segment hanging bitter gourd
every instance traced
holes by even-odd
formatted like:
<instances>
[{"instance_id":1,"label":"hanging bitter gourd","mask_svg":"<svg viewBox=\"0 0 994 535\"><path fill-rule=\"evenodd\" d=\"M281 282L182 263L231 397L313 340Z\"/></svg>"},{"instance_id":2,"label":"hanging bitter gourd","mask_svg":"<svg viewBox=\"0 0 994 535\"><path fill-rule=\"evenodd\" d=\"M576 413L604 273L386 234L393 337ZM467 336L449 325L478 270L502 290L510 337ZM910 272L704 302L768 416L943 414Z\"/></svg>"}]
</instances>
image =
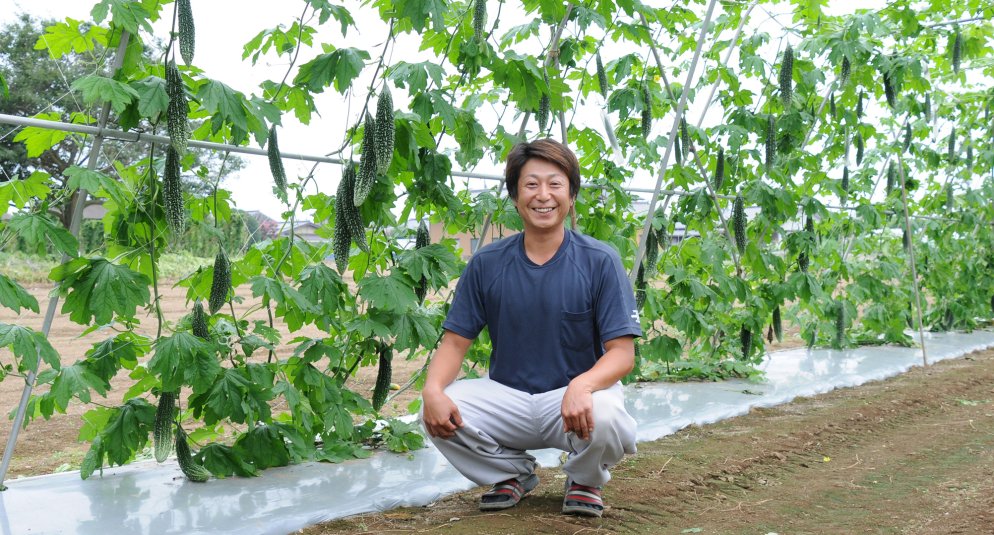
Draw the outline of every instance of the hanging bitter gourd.
<instances>
[{"instance_id":1,"label":"hanging bitter gourd","mask_svg":"<svg viewBox=\"0 0 994 535\"><path fill-rule=\"evenodd\" d=\"M369 253L370 251L366 238L365 226L358 208L347 201L354 198L354 189L358 180L355 169L352 165L346 165L343 169L342 180L339 186L340 195L344 202L343 207L344 220L348 227L350 239L364 252ZM337 209L337 198L336 200L336 211Z\"/></svg>"},{"instance_id":2,"label":"hanging bitter gourd","mask_svg":"<svg viewBox=\"0 0 994 535\"><path fill-rule=\"evenodd\" d=\"M163 193L166 217L170 229L178 236L184 229L184 215L183 192L179 155L173 146L169 145L166 149L166 157L163 181Z\"/></svg>"},{"instance_id":3,"label":"hanging bitter gourd","mask_svg":"<svg viewBox=\"0 0 994 535\"><path fill-rule=\"evenodd\" d=\"M549 96L547 94L543 94L540 98L536 116L540 132L545 132L548 125L550 114L550 108L551 104Z\"/></svg>"},{"instance_id":4,"label":"hanging bitter gourd","mask_svg":"<svg viewBox=\"0 0 994 535\"><path fill-rule=\"evenodd\" d=\"M182 59L186 65L191 65L193 61L195 48L195 29L190 0L177 0L177 15L179 35L179 48Z\"/></svg>"},{"instance_id":5,"label":"hanging bitter gourd","mask_svg":"<svg viewBox=\"0 0 994 535\"><path fill-rule=\"evenodd\" d=\"M843 205L846 204L850 185L849 170L848 166L844 166L843 175L841 180L840 195L840 200Z\"/></svg>"},{"instance_id":6,"label":"hanging bitter gourd","mask_svg":"<svg viewBox=\"0 0 994 535\"><path fill-rule=\"evenodd\" d=\"M892 78L888 72L883 72L883 82L886 100L893 111L896 107L896 90L894 86Z\"/></svg>"},{"instance_id":7,"label":"hanging bitter gourd","mask_svg":"<svg viewBox=\"0 0 994 535\"><path fill-rule=\"evenodd\" d=\"M894 163L890 162L888 166L886 178L886 193L888 197L894 190L896 183L896 173Z\"/></svg>"},{"instance_id":8,"label":"hanging bitter gourd","mask_svg":"<svg viewBox=\"0 0 994 535\"><path fill-rule=\"evenodd\" d=\"M772 173L772 168L775 156L776 130L775 120L773 115L769 113L767 120L767 124L765 140L765 166L768 174Z\"/></svg>"},{"instance_id":9,"label":"hanging bitter gourd","mask_svg":"<svg viewBox=\"0 0 994 535\"><path fill-rule=\"evenodd\" d=\"M483 40L487 18L486 0L476 0L474 3L474 10L472 22L475 37L478 42Z\"/></svg>"},{"instance_id":10,"label":"hanging bitter gourd","mask_svg":"<svg viewBox=\"0 0 994 535\"><path fill-rule=\"evenodd\" d=\"M422 220L419 225L416 235L415 244L415 250L420 249L430 245L430 235L428 227L424 221ZM427 292L427 278L423 274L415 290L416 295L419 303L423 302Z\"/></svg>"},{"instance_id":11,"label":"hanging bitter gourd","mask_svg":"<svg viewBox=\"0 0 994 535\"><path fill-rule=\"evenodd\" d=\"M949 163L955 163L956 157L956 127L954 126L948 139L948 146L947 155Z\"/></svg>"},{"instance_id":12,"label":"hanging bitter gourd","mask_svg":"<svg viewBox=\"0 0 994 535\"><path fill-rule=\"evenodd\" d=\"M908 153L910 149L912 140L912 130L910 124L906 125L905 126L904 138L903 145L903 152Z\"/></svg>"},{"instance_id":13,"label":"hanging bitter gourd","mask_svg":"<svg viewBox=\"0 0 994 535\"><path fill-rule=\"evenodd\" d=\"M365 201L372 190L376 180L376 157L375 120L368 112L365 117L364 128L359 167L354 184L352 200L355 207L361 206Z\"/></svg>"},{"instance_id":14,"label":"hanging bitter gourd","mask_svg":"<svg viewBox=\"0 0 994 535\"><path fill-rule=\"evenodd\" d=\"M376 160L376 167L379 174L385 175L391 163L394 150L395 136L395 122L392 96L388 86L385 82L378 97L374 129Z\"/></svg>"},{"instance_id":15,"label":"hanging bitter gourd","mask_svg":"<svg viewBox=\"0 0 994 535\"><path fill-rule=\"evenodd\" d=\"M231 288L231 270L230 261L222 248L216 256L213 268L213 276L210 294L208 303L211 315L217 313L227 301L229 292Z\"/></svg>"},{"instance_id":16,"label":"hanging bitter gourd","mask_svg":"<svg viewBox=\"0 0 994 535\"><path fill-rule=\"evenodd\" d=\"M720 147L719 149L713 183L713 187L716 194L720 191L725 179L725 160L723 147Z\"/></svg>"},{"instance_id":17,"label":"hanging bitter gourd","mask_svg":"<svg viewBox=\"0 0 994 535\"><path fill-rule=\"evenodd\" d=\"M188 480L195 482L205 482L211 478L211 472L202 465L194 462L186 434L181 426L177 425L175 435L177 460L181 470Z\"/></svg>"},{"instance_id":18,"label":"hanging bitter gourd","mask_svg":"<svg viewBox=\"0 0 994 535\"><path fill-rule=\"evenodd\" d=\"M834 346L836 349L840 349L844 347L845 343L846 317L846 308L843 301L839 301L836 303L835 316L835 333Z\"/></svg>"},{"instance_id":19,"label":"hanging bitter gourd","mask_svg":"<svg viewBox=\"0 0 994 535\"><path fill-rule=\"evenodd\" d=\"M743 199L741 195L737 195L733 203L733 226L735 237L735 244L740 254L745 254L747 244L746 235L746 218Z\"/></svg>"},{"instance_id":20,"label":"hanging bitter gourd","mask_svg":"<svg viewBox=\"0 0 994 535\"><path fill-rule=\"evenodd\" d=\"M957 25L954 35L952 49L952 65L955 74L958 74L960 69L962 56L962 36L959 28Z\"/></svg>"},{"instance_id":21,"label":"hanging bitter gourd","mask_svg":"<svg viewBox=\"0 0 994 535\"><path fill-rule=\"evenodd\" d=\"M789 108L792 98L793 64L794 54L791 45L788 43L784 53L779 76L780 95L782 103L785 108Z\"/></svg>"},{"instance_id":22,"label":"hanging bitter gourd","mask_svg":"<svg viewBox=\"0 0 994 535\"><path fill-rule=\"evenodd\" d=\"M861 165L863 159L864 153L864 141L861 132L857 131L856 133L854 142L856 146L856 159L857 165Z\"/></svg>"},{"instance_id":23,"label":"hanging bitter gourd","mask_svg":"<svg viewBox=\"0 0 994 535\"><path fill-rule=\"evenodd\" d=\"M684 160L687 160L691 146L691 140L685 116L680 119L680 131L682 155Z\"/></svg>"},{"instance_id":24,"label":"hanging bitter gourd","mask_svg":"<svg viewBox=\"0 0 994 535\"><path fill-rule=\"evenodd\" d=\"M742 326L740 332L740 341L742 353L742 360L748 360L752 352L753 332L745 326Z\"/></svg>"},{"instance_id":25,"label":"hanging bitter gourd","mask_svg":"<svg viewBox=\"0 0 994 535\"><path fill-rule=\"evenodd\" d=\"M275 124L270 127L267 143L267 152L270 169L280 199L285 203L287 202L287 181L284 167L282 162L281 155L278 145L276 126Z\"/></svg>"},{"instance_id":26,"label":"hanging bitter gourd","mask_svg":"<svg viewBox=\"0 0 994 535\"><path fill-rule=\"evenodd\" d=\"M841 70L839 78L840 82L840 86L844 87L847 83L849 79L851 72L851 63L848 56L844 56L842 62L841 66Z\"/></svg>"},{"instance_id":27,"label":"hanging bitter gourd","mask_svg":"<svg viewBox=\"0 0 994 535\"><path fill-rule=\"evenodd\" d=\"M837 118L837 108L835 99L833 91L830 96L829 104L830 116L834 122Z\"/></svg>"},{"instance_id":28,"label":"hanging bitter gourd","mask_svg":"<svg viewBox=\"0 0 994 535\"><path fill-rule=\"evenodd\" d=\"M346 211L350 205L353 210L354 208L351 204L351 200L345 198L342 194L342 188L340 184L338 195L336 197L335 226L333 236L333 253L336 266L340 274L344 275L348 265L350 249L352 240L347 219Z\"/></svg>"},{"instance_id":29,"label":"hanging bitter gourd","mask_svg":"<svg viewBox=\"0 0 994 535\"><path fill-rule=\"evenodd\" d=\"M378 371L375 383L372 399L372 407L378 412L385 402L390 389L390 385L392 376L392 364L393 352L391 347L381 342L378 353Z\"/></svg>"},{"instance_id":30,"label":"hanging bitter gourd","mask_svg":"<svg viewBox=\"0 0 994 535\"><path fill-rule=\"evenodd\" d=\"M778 343L783 343L783 331L781 314L781 310L779 306L774 308L772 315L772 326L775 338L777 339Z\"/></svg>"},{"instance_id":31,"label":"hanging bitter gourd","mask_svg":"<svg viewBox=\"0 0 994 535\"><path fill-rule=\"evenodd\" d=\"M173 429L176 399L176 393L163 391L160 395L155 417L153 429L153 442L154 456L157 462L164 462L168 457L172 450L173 434Z\"/></svg>"},{"instance_id":32,"label":"hanging bitter gourd","mask_svg":"<svg viewBox=\"0 0 994 535\"><path fill-rule=\"evenodd\" d=\"M166 81L166 89L169 100L167 108L167 131L172 147L181 155L186 151L189 134L189 127L187 115L188 111L188 106L182 77L174 61L170 60L165 67Z\"/></svg>"},{"instance_id":33,"label":"hanging bitter gourd","mask_svg":"<svg viewBox=\"0 0 994 535\"><path fill-rule=\"evenodd\" d=\"M857 100L857 104L856 113L857 119L862 119L864 112L863 110L864 92L861 90L858 95Z\"/></svg>"},{"instance_id":34,"label":"hanging bitter gourd","mask_svg":"<svg viewBox=\"0 0 994 535\"><path fill-rule=\"evenodd\" d=\"M652 123L652 99L648 83L644 81L641 86L642 107L641 116L641 131L643 139L648 139L651 133Z\"/></svg>"},{"instance_id":35,"label":"hanging bitter gourd","mask_svg":"<svg viewBox=\"0 0 994 535\"><path fill-rule=\"evenodd\" d=\"M191 319L191 327L192 333L196 336L206 340L210 339L209 325L206 313L200 300L195 301Z\"/></svg>"},{"instance_id":36,"label":"hanging bitter gourd","mask_svg":"<svg viewBox=\"0 0 994 535\"><path fill-rule=\"evenodd\" d=\"M646 299L646 289L645 266L644 258L643 261L639 265L636 277L634 292L636 300L636 309L641 311Z\"/></svg>"},{"instance_id":37,"label":"hanging bitter gourd","mask_svg":"<svg viewBox=\"0 0 994 535\"><path fill-rule=\"evenodd\" d=\"M595 55L596 74L600 93L605 99L609 88L606 72L603 65L601 55L600 57L599 50Z\"/></svg>"}]
</instances>

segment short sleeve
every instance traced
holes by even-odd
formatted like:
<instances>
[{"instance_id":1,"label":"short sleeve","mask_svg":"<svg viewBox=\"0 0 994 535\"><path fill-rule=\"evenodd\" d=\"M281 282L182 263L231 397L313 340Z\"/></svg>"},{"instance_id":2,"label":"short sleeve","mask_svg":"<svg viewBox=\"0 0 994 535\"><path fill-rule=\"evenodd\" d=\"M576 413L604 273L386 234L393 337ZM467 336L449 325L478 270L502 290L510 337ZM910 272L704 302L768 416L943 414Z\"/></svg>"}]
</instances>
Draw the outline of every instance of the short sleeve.
<instances>
[{"instance_id":1,"label":"short sleeve","mask_svg":"<svg viewBox=\"0 0 994 535\"><path fill-rule=\"evenodd\" d=\"M595 294L595 313L602 344L615 338L629 335L639 337L642 333L633 290L630 282L624 271L620 258L617 254L605 255L604 259L600 264L600 273L596 274L595 278L599 283L598 290Z\"/></svg>"},{"instance_id":2,"label":"short sleeve","mask_svg":"<svg viewBox=\"0 0 994 535\"><path fill-rule=\"evenodd\" d=\"M468 339L475 339L486 324L486 316L483 297L482 278L482 264L480 255L473 255L457 284L454 297L446 319L442 327Z\"/></svg>"}]
</instances>

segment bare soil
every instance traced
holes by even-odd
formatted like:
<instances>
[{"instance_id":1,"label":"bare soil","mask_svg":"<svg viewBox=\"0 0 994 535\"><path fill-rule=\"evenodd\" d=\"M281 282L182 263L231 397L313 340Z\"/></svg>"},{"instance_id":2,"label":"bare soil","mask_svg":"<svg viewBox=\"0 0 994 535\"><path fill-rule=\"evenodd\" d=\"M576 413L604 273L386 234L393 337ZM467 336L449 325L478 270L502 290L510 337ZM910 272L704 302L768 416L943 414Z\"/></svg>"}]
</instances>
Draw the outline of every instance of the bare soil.
<instances>
[{"instance_id":1,"label":"bare soil","mask_svg":"<svg viewBox=\"0 0 994 535\"><path fill-rule=\"evenodd\" d=\"M604 494L609 507L602 519L585 519L560 515L563 479L559 470L540 469L541 485L515 508L501 513L480 513L475 506L483 487L448 497L428 506L358 516L301 530L308 535L343 533L562 534L599 533L816 534L837 533L994 534L994 350L910 371L899 377L798 400L776 408L753 410L750 414L708 426L688 428L668 437L639 445L639 453L618 464Z\"/></svg>"}]
</instances>

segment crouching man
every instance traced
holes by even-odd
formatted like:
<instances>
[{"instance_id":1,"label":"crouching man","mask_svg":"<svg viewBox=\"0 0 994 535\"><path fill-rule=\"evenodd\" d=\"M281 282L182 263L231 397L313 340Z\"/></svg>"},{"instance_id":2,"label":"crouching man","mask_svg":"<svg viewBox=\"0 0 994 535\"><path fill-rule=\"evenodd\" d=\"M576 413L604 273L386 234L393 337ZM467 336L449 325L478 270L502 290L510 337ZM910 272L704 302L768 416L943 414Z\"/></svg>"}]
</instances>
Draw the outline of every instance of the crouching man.
<instances>
[{"instance_id":1,"label":"crouching man","mask_svg":"<svg viewBox=\"0 0 994 535\"><path fill-rule=\"evenodd\" d=\"M634 337L641 335L633 291L617 252L608 245L563 227L580 189L579 163L568 147L549 139L516 145L508 155L505 174L508 193L523 221L524 232L484 247L472 257L458 284L441 343L430 365L423 391L422 421L434 444L455 468L478 485L494 485L480 500L481 511L511 508L538 484L535 459L527 450L555 447L569 453L563 468L567 475L562 513L600 517L603 512L602 488L610 479L609 469L627 453L635 453L635 422L626 411L620 381L634 366ZM493 347L488 377L455 381L468 348L484 327L488 328Z\"/></svg>"}]
</instances>

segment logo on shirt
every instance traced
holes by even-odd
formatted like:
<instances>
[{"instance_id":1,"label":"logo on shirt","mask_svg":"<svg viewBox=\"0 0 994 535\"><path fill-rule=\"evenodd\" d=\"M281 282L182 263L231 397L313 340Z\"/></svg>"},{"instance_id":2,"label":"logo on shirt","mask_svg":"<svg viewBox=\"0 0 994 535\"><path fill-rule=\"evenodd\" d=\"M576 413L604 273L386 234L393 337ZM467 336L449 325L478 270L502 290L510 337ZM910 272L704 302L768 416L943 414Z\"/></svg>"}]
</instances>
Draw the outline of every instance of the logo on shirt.
<instances>
[{"instance_id":1,"label":"logo on shirt","mask_svg":"<svg viewBox=\"0 0 994 535\"><path fill-rule=\"evenodd\" d=\"M633 309L630 318L636 321L636 322L640 322L640 315L638 310L637 309Z\"/></svg>"}]
</instances>

